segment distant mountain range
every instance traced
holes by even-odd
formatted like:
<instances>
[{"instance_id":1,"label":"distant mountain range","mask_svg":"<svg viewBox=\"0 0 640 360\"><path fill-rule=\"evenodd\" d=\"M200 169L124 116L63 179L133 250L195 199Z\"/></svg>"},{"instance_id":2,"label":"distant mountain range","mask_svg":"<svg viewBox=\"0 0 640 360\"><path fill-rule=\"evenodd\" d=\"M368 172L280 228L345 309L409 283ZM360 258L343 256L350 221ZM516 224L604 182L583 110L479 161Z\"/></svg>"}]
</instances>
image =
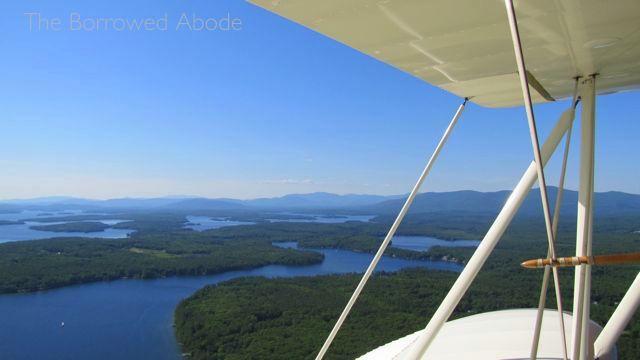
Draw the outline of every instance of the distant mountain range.
<instances>
[{"instance_id":1,"label":"distant mountain range","mask_svg":"<svg viewBox=\"0 0 640 360\"><path fill-rule=\"evenodd\" d=\"M356 194L339 195L324 192L305 194L292 194L279 197L244 200L224 198L214 199L186 196L172 196L156 198L122 198L103 200L98 200L59 196L28 199L6 200L0 202L0 209L8 207L33 208L96 209L102 208L115 209L164 209L187 210L194 209L203 210L254 209L258 210L263 209L293 210L308 209L336 209L357 208L404 197L400 195L396 196L366 195Z\"/></svg>"},{"instance_id":2,"label":"distant mountain range","mask_svg":"<svg viewBox=\"0 0 640 360\"><path fill-rule=\"evenodd\" d=\"M49 197L30 199L0 201L0 210L23 209L79 209L96 211L102 209L144 209L189 211L190 210L274 210L287 211L316 210L314 211L346 210L374 215L380 214L384 215L397 213L406 199L406 195L385 196L353 194L341 195L320 192L307 194L293 194L280 197L247 200L229 199L213 199L185 196L174 196L155 198L124 198L104 200L96 200L68 197ZM510 191L482 192L468 190L449 192L431 192L418 194L410 213L445 212L492 213L497 213L510 195ZM640 214L640 195L618 192L595 193L594 199L596 215ZM540 197L539 189L532 189L518 214L530 215L541 214ZM576 191L566 190L563 199L563 214L575 214L578 195ZM558 188L549 187L550 202L554 203Z\"/></svg>"},{"instance_id":3,"label":"distant mountain range","mask_svg":"<svg viewBox=\"0 0 640 360\"><path fill-rule=\"evenodd\" d=\"M498 213L510 195L511 191L484 192L470 191L461 191L436 193L431 192L418 195L411 209L411 213L446 212L493 213ZM596 215L613 215L640 214L640 195L611 191L611 192L594 193L594 209ZM389 214L398 213L405 199L396 199L382 202L361 208L361 211L376 214ZM520 215L533 215L542 214L540 190L537 188L532 190L525 200L518 213ZM565 190L560 212L564 215L573 215L577 213L578 191ZM553 209L558 191L557 187L549 187L548 191L550 203Z\"/></svg>"},{"instance_id":4,"label":"distant mountain range","mask_svg":"<svg viewBox=\"0 0 640 360\"><path fill-rule=\"evenodd\" d=\"M401 195L387 196L375 195L353 194L340 195L323 192L317 192L306 194L293 194L272 198L263 198L243 201L242 203L250 207L265 208L279 208L290 209L311 208L320 209L349 208L365 206L396 199L400 199L405 197Z\"/></svg>"}]
</instances>

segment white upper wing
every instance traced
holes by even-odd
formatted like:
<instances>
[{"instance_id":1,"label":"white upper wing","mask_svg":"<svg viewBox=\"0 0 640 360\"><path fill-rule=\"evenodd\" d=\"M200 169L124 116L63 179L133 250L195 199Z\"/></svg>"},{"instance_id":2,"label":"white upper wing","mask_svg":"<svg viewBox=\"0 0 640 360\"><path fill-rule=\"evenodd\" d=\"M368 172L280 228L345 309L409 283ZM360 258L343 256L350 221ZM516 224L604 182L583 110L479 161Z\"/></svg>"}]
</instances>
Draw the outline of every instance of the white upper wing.
<instances>
[{"instance_id":1,"label":"white upper wing","mask_svg":"<svg viewBox=\"0 0 640 360\"><path fill-rule=\"evenodd\" d=\"M255 4L325 35L406 72L427 82L462 97L473 97L472 101L481 105L493 107L507 107L522 104L522 98L505 8L503 0L250 0ZM572 96L575 77L598 73L597 84L598 94L640 87L640 0L532 0L515 2L521 36L528 70L555 100ZM534 102L546 101L537 91L531 90Z\"/></svg>"}]
</instances>

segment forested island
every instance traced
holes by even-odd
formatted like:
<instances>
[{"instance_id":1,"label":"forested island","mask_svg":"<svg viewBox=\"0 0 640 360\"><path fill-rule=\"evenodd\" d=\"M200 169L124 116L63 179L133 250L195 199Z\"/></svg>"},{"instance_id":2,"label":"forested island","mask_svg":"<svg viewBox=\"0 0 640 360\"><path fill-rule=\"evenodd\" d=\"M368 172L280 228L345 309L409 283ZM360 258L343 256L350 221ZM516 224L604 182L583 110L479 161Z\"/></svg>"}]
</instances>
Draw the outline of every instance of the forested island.
<instances>
[{"instance_id":1,"label":"forested island","mask_svg":"<svg viewBox=\"0 0 640 360\"><path fill-rule=\"evenodd\" d=\"M80 232L85 233L98 232L103 231L111 227L110 225L107 225L101 222L93 221L77 221L75 222L71 222L59 224L40 225L32 226L31 225L31 229L42 231L61 232Z\"/></svg>"}]
</instances>

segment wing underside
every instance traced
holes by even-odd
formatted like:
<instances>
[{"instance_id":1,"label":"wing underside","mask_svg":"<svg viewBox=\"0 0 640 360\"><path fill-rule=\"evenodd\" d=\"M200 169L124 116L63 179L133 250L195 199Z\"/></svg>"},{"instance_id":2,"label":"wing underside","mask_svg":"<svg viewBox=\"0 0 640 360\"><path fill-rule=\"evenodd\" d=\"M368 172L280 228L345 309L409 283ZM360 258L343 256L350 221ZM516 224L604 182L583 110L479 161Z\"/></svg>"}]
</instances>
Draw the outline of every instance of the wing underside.
<instances>
[{"instance_id":1,"label":"wing underside","mask_svg":"<svg viewBox=\"0 0 640 360\"><path fill-rule=\"evenodd\" d=\"M252 0L251 2L402 70L426 82L462 97L472 97L472 101L483 106L506 107L521 105L522 99L505 7L502 0L479 1L475 0ZM634 0L603 1L599 0L538 0L515 2L528 71L539 85L531 90L535 103L570 97L573 91L575 77L598 73L597 93L615 92L640 87L640 1Z\"/></svg>"}]
</instances>

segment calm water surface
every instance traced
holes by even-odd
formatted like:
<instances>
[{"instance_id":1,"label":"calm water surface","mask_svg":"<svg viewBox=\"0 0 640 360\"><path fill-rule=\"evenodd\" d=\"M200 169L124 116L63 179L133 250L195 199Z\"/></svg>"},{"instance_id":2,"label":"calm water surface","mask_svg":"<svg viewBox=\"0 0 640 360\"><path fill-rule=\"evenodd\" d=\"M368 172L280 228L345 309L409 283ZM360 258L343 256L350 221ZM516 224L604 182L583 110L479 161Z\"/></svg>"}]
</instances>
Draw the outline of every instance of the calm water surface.
<instances>
[{"instance_id":1,"label":"calm water surface","mask_svg":"<svg viewBox=\"0 0 640 360\"><path fill-rule=\"evenodd\" d=\"M102 231L83 233L85 232L61 232L43 231L32 229L31 226L61 224L68 222L51 222L29 221L22 224L8 225L0 225L0 243L14 241L34 240L58 237L84 237L107 238L115 239L128 237L135 230L109 228ZM187 216L187 222L184 227L197 231L202 231L231 226L256 224L253 222L234 221L227 218L223 218L204 216ZM343 223L349 221L355 221L368 222L374 216L364 215L330 216L326 215L303 215L312 219L299 219L294 217L302 214L291 214L293 217L289 219L271 219L272 222L305 222L328 223ZM19 220L43 218L58 216L82 215L81 212L46 213L39 211L24 211L20 213L0 214L0 220ZM87 220L91 221L98 221L108 225L114 225L128 220L110 219L106 218L98 220Z\"/></svg>"},{"instance_id":2,"label":"calm water surface","mask_svg":"<svg viewBox=\"0 0 640 360\"><path fill-rule=\"evenodd\" d=\"M226 218L214 218L207 216L186 216L188 223L183 227L188 228L197 231L201 231L220 228L228 226L247 225L251 225L256 223L251 222L233 221Z\"/></svg>"},{"instance_id":3,"label":"calm water surface","mask_svg":"<svg viewBox=\"0 0 640 360\"><path fill-rule=\"evenodd\" d=\"M123 280L82 285L36 293L0 296L0 359L173 359L180 359L180 351L173 334L173 312L179 301L205 285L245 276L285 277L306 276L339 273L364 272L373 255L342 250L318 250L326 256L324 262L316 265L296 267L274 265L246 271L234 271L212 276L196 277L179 277L151 280ZM385 257L378 266L378 270L393 271L409 267L418 267L454 271L461 271L461 266L453 263L434 261L414 261ZM296 243L279 243L284 247L295 247Z\"/></svg>"},{"instance_id":4,"label":"calm water surface","mask_svg":"<svg viewBox=\"0 0 640 360\"><path fill-rule=\"evenodd\" d=\"M428 251L432 246L453 247L476 247L480 244L480 240L444 240L426 236L401 236L397 235L393 237L391 245L393 247L416 251Z\"/></svg>"},{"instance_id":5,"label":"calm water surface","mask_svg":"<svg viewBox=\"0 0 640 360\"><path fill-rule=\"evenodd\" d=\"M299 222L306 223L310 222L317 223L325 223L329 224L334 223L344 223L350 221L368 222L376 216L372 215L336 215L318 214L314 214L294 213L287 212L283 213L279 213L279 215L288 215L293 216L288 219L284 218L272 219L267 219L268 221L273 222ZM301 218L295 218L297 217L303 217ZM308 219L310 217L313 219Z\"/></svg>"},{"instance_id":6,"label":"calm water surface","mask_svg":"<svg viewBox=\"0 0 640 360\"><path fill-rule=\"evenodd\" d=\"M285 215L281 218L275 219L266 219L267 221L272 222L313 223L324 223L328 224L335 223L344 223L350 221L368 222L376 216L368 215L341 215L337 216L329 215L307 214L289 213L279 213L279 215ZM221 228L221 227L241 225L251 225L256 223L250 222L234 221L227 218L221 218L205 216L187 216L188 223L184 227L198 231L202 231ZM288 214L292 218L285 218Z\"/></svg>"}]
</instances>

